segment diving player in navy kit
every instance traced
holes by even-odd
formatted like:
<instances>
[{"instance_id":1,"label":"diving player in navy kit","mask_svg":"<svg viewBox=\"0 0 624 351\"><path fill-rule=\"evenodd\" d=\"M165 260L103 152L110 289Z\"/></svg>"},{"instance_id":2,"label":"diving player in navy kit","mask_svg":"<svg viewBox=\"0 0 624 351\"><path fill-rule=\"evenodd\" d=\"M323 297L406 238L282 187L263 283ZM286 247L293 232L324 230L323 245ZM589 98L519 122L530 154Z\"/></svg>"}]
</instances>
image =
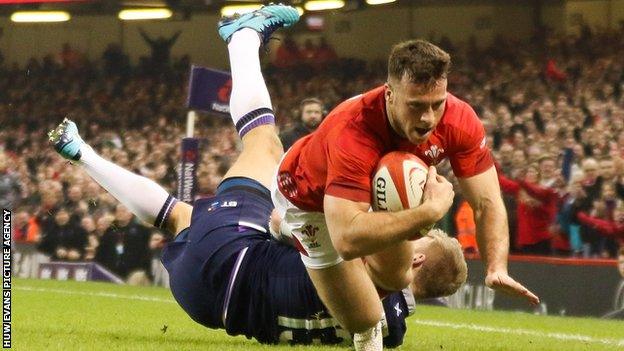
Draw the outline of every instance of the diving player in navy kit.
<instances>
[{"instance_id":1,"label":"diving player in navy kit","mask_svg":"<svg viewBox=\"0 0 624 351\"><path fill-rule=\"evenodd\" d=\"M100 157L80 138L76 125L68 119L50 134L50 140L61 155L77 163L94 179L142 220L177 234L175 240L166 246L162 260L170 275L170 285L173 296L191 318L206 327L224 329L231 335L244 335L264 343L289 342L295 344L307 344L317 341L329 344L347 343L352 335L339 328L320 300L295 248L272 238L268 221L273 207L268 189L283 151L275 129L270 100L260 70L257 50L278 27L293 25L298 19L298 14L291 6L269 5L253 13L241 24L242 17L234 23L238 29L228 34L229 21L220 23L220 34L228 37L233 83L230 105L233 119L243 143L243 150L218 187L216 196L197 201L194 207L175 199L153 181L130 172ZM401 345L406 329L405 318L413 310L415 298L432 297L430 291L454 292L466 279L465 263L458 242L435 229L428 235L416 241L414 257L413 282L408 289L388 295L384 300L386 324L384 343L387 348ZM240 55L254 49L256 55Z\"/></svg>"}]
</instances>

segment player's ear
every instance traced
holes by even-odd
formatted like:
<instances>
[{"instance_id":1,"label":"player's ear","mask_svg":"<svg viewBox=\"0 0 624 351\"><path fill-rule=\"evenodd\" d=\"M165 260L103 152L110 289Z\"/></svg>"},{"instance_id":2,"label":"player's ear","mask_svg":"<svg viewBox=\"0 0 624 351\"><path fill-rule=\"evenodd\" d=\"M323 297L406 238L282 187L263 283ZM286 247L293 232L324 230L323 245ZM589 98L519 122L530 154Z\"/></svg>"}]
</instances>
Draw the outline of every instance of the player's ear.
<instances>
[{"instance_id":1,"label":"player's ear","mask_svg":"<svg viewBox=\"0 0 624 351\"><path fill-rule=\"evenodd\" d=\"M387 103L392 103L394 98L391 85L387 82L384 85L385 91L384 96L385 94L385 99Z\"/></svg>"},{"instance_id":2,"label":"player's ear","mask_svg":"<svg viewBox=\"0 0 624 351\"><path fill-rule=\"evenodd\" d=\"M417 253L414 258L412 263L412 267L415 268L422 266L426 260L426 255L423 253Z\"/></svg>"}]
</instances>

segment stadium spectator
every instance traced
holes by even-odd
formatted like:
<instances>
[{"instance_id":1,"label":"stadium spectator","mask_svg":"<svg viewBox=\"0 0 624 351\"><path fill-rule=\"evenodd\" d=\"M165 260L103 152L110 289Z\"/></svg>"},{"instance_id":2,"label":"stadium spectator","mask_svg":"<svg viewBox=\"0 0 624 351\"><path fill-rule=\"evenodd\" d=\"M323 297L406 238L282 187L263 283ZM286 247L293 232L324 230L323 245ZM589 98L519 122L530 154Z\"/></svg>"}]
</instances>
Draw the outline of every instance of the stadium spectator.
<instances>
[{"instance_id":1,"label":"stadium spectator","mask_svg":"<svg viewBox=\"0 0 624 351\"><path fill-rule=\"evenodd\" d=\"M149 247L151 251L152 255L151 262L151 269L153 280L153 284L168 287L169 278L168 273L161 261L163 249L166 243L172 240L174 238L170 235L166 235L158 231L153 231L150 238Z\"/></svg>"},{"instance_id":2,"label":"stadium spectator","mask_svg":"<svg viewBox=\"0 0 624 351\"><path fill-rule=\"evenodd\" d=\"M523 253L548 255L551 251L551 240L553 235L551 231L551 226L554 222L557 211L558 192L552 188L540 186L540 175L537 164L527 166L524 178L520 180L512 180L499 173L499 180L502 190L507 193L513 194L517 200L517 232L516 245Z\"/></svg>"},{"instance_id":3,"label":"stadium spectator","mask_svg":"<svg viewBox=\"0 0 624 351\"><path fill-rule=\"evenodd\" d=\"M0 150L0 207L6 209L11 209L16 208L21 197L21 183L18 175L11 170L9 157L6 153Z\"/></svg>"},{"instance_id":4,"label":"stadium spectator","mask_svg":"<svg viewBox=\"0 0 624 351\"><path fill-rule=\"evenodd\" d=\"M61 51L58 58L60 65L65 68L72 69L78 69L82 67L83 63L83 55L79 52L73 49L69 43L64 43Z\"/></svg>"},{"instance_id":5,"label":"stadium spectator","mask_svg":"<svg viewBox=\"0 0 624 351\"><path fill-rule=\"evenodd\" d=\"M319 49L310 38L309 38L304 41L304 44L300 51L300 53L303 63L310 65L314 65L319 55Z\"/></svg>"},{"instance_id":6,"label":"stadium spectator","mask_svg":"<svg viewBox=\"0 0 624 351\"><path fill-rule=\"evenodd\" d=\"M77 185L72 185L68 188L66 197L67 199L64 204L64 206L69 212L71 216L71 220L79 224L81 220L88 212L88 206L86 201L84 200L83 193L81 186Z\"/></svg>"},{"instance_id":7,"label":"stadium spectator","mask_svg":"<svg viewBox=\"0 0 624 351\"><path fill-rule=\"evenodd\" d=\"M286 36L281 44L277 50L273 63L275 67L284 69L296 66L300 64L302 60L301 52L295 40L290 36Z\"/></svg>"},{"instance_id":8,"label":"stadium spectator","mask_svg":"<svg viewBox=\"0 0 624 351\"><path fill-rule=\"evenodd\" d=\"M119 75L127 72L130 68L128 56L124 54L120 45L116 43L110 43L107 47L102 56L103 61L104 65L104 72L108 75Z\"/></svg>"},{"instance_id":9,"label":"stadium spectator","mask_svg":"<svg viewBox=\"0 0 624 351\"><path fill-rule=\"evenodd\" d=\"M321 37L320 40L319 46L316 53L315 62L320 68L323 65L332 63L338 61L338 56L336 52L332 46L328 43L325 37Z\"/></svg>"},{"instance_id":10,"label":"stadium spectator","mask_svg":"<svg viewBox=\"0 0 624 351\"><path fill-rule=\"evenodd\" d=\"M101 192L98 184L90 180L85 187L84 194L83 198L87 205L87 212L91 215L93 215L95 211L99 208L99 197Z\"/></svg>"},{"instance_id":11,"label":"stadium spectator","mask_svg":"<svg viewBox=\"0 0 624 351\"><path fill-rule=\"evenodd\" d=\"M87 234L80 226L71 220L70 213L66 208L62 207L56 211L54 218L54 222L52 226L46 229L46 234L42 241L44 241L44 246L50 249L52 259L57 260L77 261L83 258L87 243Z\"/></svg>"},{"instance_id":12,"label":"stadium spectator","mask_svg":"<svg viewBox=\"0 0 624 351\"><path fill-rule=\"evenodd\" d=\"M133 273L138 272L149 273L151 255L149 251L148 244L150 232L144 227L136 222L134 215L124 206L120 204L116 206L115 217L115 221L108 229L100 239L99 245L96 252L95 260L124 279L128 278Z\"/></svg>"},{"instance_id":13,"label":"stadium spectator","mask_svg":"<svg viewBox=\"0 0 624 351\"><path fill-rule=\"evenodd\" d=\"M12 236L13 264L12 268L15 275L21 278L28 278L35 277L38 269L39 255L36 250L36 245L40 238L40 229L35 217L30 214L27 208L19 208L14 212L14 216L12 230Z\"/></svg>"},{"instance_id":14,"label":"stadium spectator","mask_svg":"<svg viewBox=\"0 0 624 351\"><path fill-rule=\"evenodd\" d=\"M38 190L41 195L41 204L38 211L36 213L37 223L39 223L41 230L41 240L39 241L38 248L41 252L51 257L55 255L55 242L54 238L56 226L55 217L54 215L60 207L61 185L57 182L49 180L41 183Z\"/></svg>"},{"instance_id":15,"label":"stadium spectator","mask_svg":"<svg viewBox=\"0 0 624 351\"><path fill-rule=\"evenodd\" d=\"M146 43L150 46L151 52L150 66L154 69L166 67L170 66L170 55L171 49L175 43L182 32L183 31L178 31L168 38L161 36L157 38L153 38L148 35L141 27L139 33Z\"/></svg>"},{"instance_id":16,"label":"stadium spectator","mask_svg":"<svg viewBox=\"0 0 624 351\"><path fill-rule=\"evenodd\" d=\"M577 214L577 219L583 224L595 230L600 236L604 237L613 238L620 241L620 243L624 242L624 201L618 200L613 212L613 219L607 219L607 205L599 200L594 206L591 213L587 213L582 211ZM602 254L602 256L609 257L609 254ZM607 250L610 248L602 248ZM602 252L598 252L600 255Z\"/></svg>"},{"instance_id":17,"label":"stadium spectator","mask_svg":"<svg viewBox=\"0 0 624 351\"><path fill-rule=\"evenodd\" d=\"M561 234L566 236L569 242L572 253L576 256L582 255L583 245L581 238L581 226L577 218L578 212L582 210L582 207L585 201L586 196L579 177L573 178L568 186L567 192L562 197L560 210L557 216L557 221Z\"/></svg>"},{"instance_id":18,"label":"stadium spectator","mask_svg":"<svg viewBox=\"0 0 624 351\"><path fill-rule=\"evenodd\" d=\"M36 243L39 239L40 230L39 225L34 217L25 209L22 208L17 210L14 216L14 220L12 228L13 232L12 236L14 241L17 243Z\"/></svg>"},{"instance_id":19,"label":"stadium spectator","mask_svg":"<svg viewBox=\"0 0 624 351\"><path fill-rule=\"evenodd\" d=\"M324 109L322 101L316 98L307 98L301 101L299 110L300 116L300 120L291 129L284 132L280 135L285 151L289 149L295 141L315 130L321 122L324 116Z\"/></svg>"},{"instance_id":20,"label":"stadium spectator","mask_svg":"<svg viewBox=\"0 0 624 351\"><path fill-rule=\"evenodd\" d=\"M84 230L87 237L87 243L85 247L85 253L82 259L89 260L93 260L95 256L95 249L97 246L97 241L98 239L96 231L96 225L93 217L87 215L82 218L80 222L80 227Z\"/></svg>"},{"instance_id":21,"label":"stadium spectator","mask_svg":"<svg viewBox=\"0 0 624 351\"><path fill-rule=\"evenodd\" d=\"M476 224L474 220L474 213L467 201L462 199L455 213L455 227L457 231L457 238L462 247L465 252L473 253L478 251L478 248L476 240Z\"/></svg>"}]
</instances>

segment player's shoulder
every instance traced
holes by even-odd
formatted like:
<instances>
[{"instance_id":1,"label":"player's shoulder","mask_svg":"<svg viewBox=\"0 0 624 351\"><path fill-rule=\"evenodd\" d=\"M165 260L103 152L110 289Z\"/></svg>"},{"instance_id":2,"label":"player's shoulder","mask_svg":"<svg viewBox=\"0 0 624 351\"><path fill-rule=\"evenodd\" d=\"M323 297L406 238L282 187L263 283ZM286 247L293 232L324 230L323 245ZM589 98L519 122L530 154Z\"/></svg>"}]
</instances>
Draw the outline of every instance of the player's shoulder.
<instances>
[{"instance_id":1,"label":"player's shoulder","mask_svg":"<svg viewBox=\"0 0 624 351\"><path fill-rule=\"evenodd\" d=\"M387 129L387 124L385 112L384 87L382 86L346 100L335 108L328 117L332 129L330 133L336 136L338 140L345 143L350 143L349 139L357 139L359 143L367 144L372 142L375 145L388 138L381 132Z\"/></svg>"},{"instance_id":2,"label":"player's shoulder","mask_svg":"<svg viewBox=\"0 0 624 351\"><path fill-rule=\"evenodd\" d=\"M330 115L335 114L340 114L356 118L361 117L366 114L374 113L376 112L383 113L382 108L381 110L385 89L383 85L358 95L352 97L339 104L335 109L331 111Z\"/></svg>"},{"instance_id":3,"label":"player's shoulder","mask_svg":"<svg viewBox=\"0 0 624 351\"><path fill-rule=\"evenodd\" d=\"M457 97L450 93L448 93L446 108L443 119L444 124L460 129L469 129L474 128L475 125L482 125L476 113L469 103Z\"/></svg>"},{"instance_id":4,"label":"player's shoulder","mask_svg":"<svg viewBox=\"0 0 624 351\"><path fill-rule=\"evenodd\" d=\"M473 140L482 139L485 135L485 131L481 121L472 107L465 101L449 93L448 95L446 109L441 122L441 128L445 139L448 144L457 145L467 142L472 144Z\"/></svg>"}]
</instances>

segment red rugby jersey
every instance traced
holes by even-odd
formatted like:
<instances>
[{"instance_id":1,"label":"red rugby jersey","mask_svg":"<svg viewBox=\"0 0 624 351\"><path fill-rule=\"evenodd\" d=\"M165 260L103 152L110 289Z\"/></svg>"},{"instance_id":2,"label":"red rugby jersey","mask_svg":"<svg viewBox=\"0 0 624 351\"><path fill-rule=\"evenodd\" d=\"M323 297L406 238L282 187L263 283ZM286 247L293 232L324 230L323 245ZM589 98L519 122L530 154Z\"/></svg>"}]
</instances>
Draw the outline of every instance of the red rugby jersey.
<instances>
[{"instance_id":1,"label":"red rugby jersey","mask_svg":"<svg viewBox=\"0 0 624 351\"><path fill-rule=\"evenodd\" d=\"M384 94L385 88L382 86L341 103L328 115L315 132L301 139L290 148L279 167L278 178L278 186L281 192L294 204L301 209L309 211L323 211L323 198L325 194L359 202L370 202L372 176L380 157L391 151L408 151L423 159L428 165L435 165L448 156L455 175L459 177L470 177L481 173L493 166L493 160L486 143L485 131L475 112L468 104L449 93L445 105L445 111L440 121L426 142L419 145L414 145L394 132L390 125L386 115Z\"/></svg>"}]
</instances>

